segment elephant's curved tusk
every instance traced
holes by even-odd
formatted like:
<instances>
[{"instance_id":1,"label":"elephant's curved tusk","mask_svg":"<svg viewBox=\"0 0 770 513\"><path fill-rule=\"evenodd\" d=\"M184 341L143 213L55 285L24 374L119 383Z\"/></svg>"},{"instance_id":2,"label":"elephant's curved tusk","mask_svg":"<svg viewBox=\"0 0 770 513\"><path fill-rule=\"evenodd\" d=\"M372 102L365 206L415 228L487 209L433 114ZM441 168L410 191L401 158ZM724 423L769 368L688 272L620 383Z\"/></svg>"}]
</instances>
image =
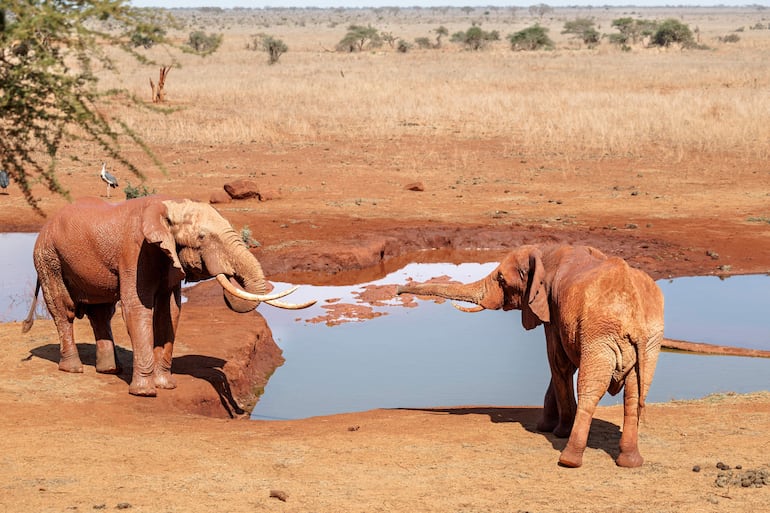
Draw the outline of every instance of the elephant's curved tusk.
<instances>
[{"instance_id":1,"label":"elephant's curved tusk","mask_svg":"<svg viewBox=\"0 0 770 513\"><path fill-rule=\"evenodd\" d=\"M486 309L482 305L478 305L471 307L466 307L458 304L452 301L452 305L457 309L464 312L474 313L479 312Z\"/></svg>"},{"instance_id":2,"label":"elephant's curved tusk","mask_svg":"<svg viewBox=\"0 0 770 513\"><path fill-rule=\"evenodd\" d=\"M268 294L262 295L250 293L235 286L230 282L226 275L220 273L215 276L219 284L227 291L238 298L250 301L270 302L290 294L297 290L298 286L293 286L285 291L273 294Z\"/></svg>"},{"instance_id":3,"label":"elephant's curved tusk","mask_svg":"<svg viewBox=\"0 0 770 513\"><path fill-rule=\"evenodd\" d=\"M311 306L315 304L317 300L313 300L303 303L297 304L274 300L266 300L265 303L278 308L293 310L303 309Z\"/></svg>"}]
</instances>

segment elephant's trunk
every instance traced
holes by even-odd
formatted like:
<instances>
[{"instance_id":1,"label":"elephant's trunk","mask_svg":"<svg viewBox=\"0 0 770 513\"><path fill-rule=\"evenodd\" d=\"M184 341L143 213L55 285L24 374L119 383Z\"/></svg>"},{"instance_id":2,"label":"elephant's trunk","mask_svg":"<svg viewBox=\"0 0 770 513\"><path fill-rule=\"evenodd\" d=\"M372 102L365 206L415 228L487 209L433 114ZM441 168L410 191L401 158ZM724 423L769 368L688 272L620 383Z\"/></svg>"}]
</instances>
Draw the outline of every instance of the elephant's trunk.
<instances>
[{"instance_id":1,"label":"elephant's trunk","mask_svg":"<svg viewBox=\"0 0 770 513\"><path fill-rule=\"evenodd\" d=\"M408 293L423 296L432 296L473 303L481 306L485 295L486 288L485 279L468 284L450 283L411 283L397 287L397 294Z\"/></svg>"},{"instance_id":2,"label":"elephant's trunk","mask_svg":"<svg viewBox=\"0 0 770 513\"><path fill-rule=\"evenodd\" d=\"M251 294L262 295L269 292L270 287L264 276L260 263L251 253L235 231L229 236L233 239L227 242L232 253L233 273L232 277L237 281L239 287ZM228 290L223 288L224 301L230 309L239 313L244 313L252 311L259 305L260 301L245 299Z\"/></svg>"}]
</instances>

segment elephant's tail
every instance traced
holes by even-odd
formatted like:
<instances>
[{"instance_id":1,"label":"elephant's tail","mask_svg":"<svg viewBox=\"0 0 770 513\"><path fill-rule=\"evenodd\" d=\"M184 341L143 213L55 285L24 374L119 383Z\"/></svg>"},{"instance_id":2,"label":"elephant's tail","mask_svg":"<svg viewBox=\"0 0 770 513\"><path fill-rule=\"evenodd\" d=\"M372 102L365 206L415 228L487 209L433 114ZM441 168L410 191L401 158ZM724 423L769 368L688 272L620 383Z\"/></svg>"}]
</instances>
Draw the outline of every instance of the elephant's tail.
<instances>
[{"instance_id":1,"label":"elephant's tail","mask_svg":"<svg viewBox=\"0 0 770 513\"><path fill-rule=\"evenodd\" d=\"M30 309L26 318L23 322L22 327L22 333L27 333L31 328L34 322L35 311L36 309L39 291L41 286L39 276L36 281L35 290L32 303Z\"/></svg>"},{"instance_id":2,"label":"elephant's tail","mask_svg":"<svg viewBox=\"0 0 770 513\"><path fill-rule=\"evenodd\" d=\"M755 357L770 358L770 351L764 350L744 348L733 346L727 346L698 342L694 342L664 338L661 345L661 349L666 349L672 351L677 351L709 355L732 356Z\"/></svg>"}]
</instances>

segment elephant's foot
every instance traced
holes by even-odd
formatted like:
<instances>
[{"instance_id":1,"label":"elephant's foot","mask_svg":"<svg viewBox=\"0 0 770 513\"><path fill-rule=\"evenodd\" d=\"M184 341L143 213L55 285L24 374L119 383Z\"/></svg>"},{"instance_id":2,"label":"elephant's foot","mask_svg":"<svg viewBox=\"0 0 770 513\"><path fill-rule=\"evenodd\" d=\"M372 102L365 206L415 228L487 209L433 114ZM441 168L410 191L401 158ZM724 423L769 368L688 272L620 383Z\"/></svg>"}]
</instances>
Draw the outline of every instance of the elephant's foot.
<instances>
[{"instance_id":1,"label":"elephant's foot","mask_svg":"<svg viewBox=\"0 0 770 513\"><path fill-rule=\"evenodd\" d=\"M73 373L84 373L83 365L77 353L69 356L61 356L60 361L58 367L60 371L68 372Z\"/></svg>"},{"instance_id":2,"label":"elephant's foot","mask_svg":"<svg viewBox=\"0 0 770 513\"><path fill-rule=\"evenodd\" d=\"M147 397L155 397L157 394L156 388L152 379L146 376L135 376L132 379L129 389L129 393L132 395Z\"/></svg>"},{"instance_id":3,"label":"elephant's foot","mask_svg":"<svg viewBox=\"0 0 770 513\"><path fill-rule=\"evenodd\" d=\"M547 433L550 432L559 438L568 438L571 433L572 426L563 423L559 423L557 419L542 418L536 427L538 431Z\"/></svg>"},{"instance_id":4,"label":"elephant's foot","mask_svg":"<svg viewBox=\"0 0 770 513\"><path fill-rule=\"evenodd\" d=\"M172 376L170 372L166 371L162 371L160 372L156 371L154 379L155 387L163 389L175 389L177 386L176 380Z\"/></svg>"},{"instance_id":5,"label":"elephant's foot","mask_svg":"<svg viewBox=\"0 0 770 513\"><path fill-rule=\"evenodd\" d=\"M579 450L575 449L568 444L562 452L559 459L559 464L566 467L575 468L582 466L583 450Z\"/></svg>"},{"instance_id":6,"label":"elephant's foot","mask_svg":"<svg viewBox=\"0 0 770 513\"><path fill-rule=\"evenodd\" d=\"M616 461L616 464L621 467L630 468L640 467L643 464L644 460L638 450L632 450L634 451L621 452L619 456Z\"/></svg>"},{"instance_id":7,"label":"elephant's foot","mask_svg":"<svg viewBox=\"0 0 770 513\"><path fill-rule=\"evenodd\" d=\"M117 359L113 342L108 340L100 340L96 342L96 371L100 373L111 374L119 374L123 371Z\"/></svg>"}]
</instances>

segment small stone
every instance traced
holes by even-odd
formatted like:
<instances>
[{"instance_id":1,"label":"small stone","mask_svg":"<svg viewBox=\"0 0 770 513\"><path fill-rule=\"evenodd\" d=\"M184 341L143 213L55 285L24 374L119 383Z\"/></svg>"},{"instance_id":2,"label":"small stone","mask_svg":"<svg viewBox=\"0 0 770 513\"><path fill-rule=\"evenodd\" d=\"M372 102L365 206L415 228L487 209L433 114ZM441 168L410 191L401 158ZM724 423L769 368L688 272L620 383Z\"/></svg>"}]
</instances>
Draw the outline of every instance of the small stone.
<instances>
[{"instance_id":1,"label":"small stone","mask_svg":"<svg viewBox=\"0 0 770 513\"><path fill-rule=\"evenodd\" d=\"M694 467L693 465L692 471L697 473L701 471L701 467L699 465L695 465Z\"/></svg>"},{"instance_id":2,"label":"small stone","mask_svg":"<svg viewBox=\"0 0 770 513\"><path fill-rule=\"evenodd\" d=\"M287 501L288 496L285 491L279 490L270 490L270 496L271 498L275 498L283 502Z\"/></svg>"},{"instance_id":3,"label":"small stone","mask_svg":"<svg viewBox=\"0 0 770 513\"><path fill-rule=\"evenodd\" d=\"M423 192L425 189L424 184L421 182L415 182L407 184L404 188L406 189L406 190L418 192Z\"/></svg>"}]
</instances>

